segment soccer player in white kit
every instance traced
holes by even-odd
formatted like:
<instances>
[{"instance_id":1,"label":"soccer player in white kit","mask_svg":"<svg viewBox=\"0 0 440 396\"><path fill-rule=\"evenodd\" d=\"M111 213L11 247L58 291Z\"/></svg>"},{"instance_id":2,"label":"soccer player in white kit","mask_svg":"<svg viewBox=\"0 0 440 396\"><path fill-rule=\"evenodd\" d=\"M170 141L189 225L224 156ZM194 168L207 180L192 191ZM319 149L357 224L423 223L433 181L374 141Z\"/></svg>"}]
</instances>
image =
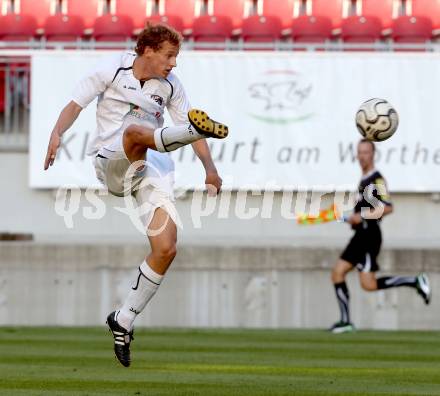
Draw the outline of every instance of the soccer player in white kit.
<instances>
[{"instance_id":1,"label":"soccer player in white kit","mask_svg":"<svg viewBox=\"0 0 440 396\"><path fill-rule=\"evenodd\" d=\"M77 85L71 100L61 112L51 135L44 166L45 171L54 163L62 134L69 129L82 110L97 97L97 130L88 148L88 154L93 156L97 177L113 195L122 196L132 194L143 209L142 221L150 242L151 252L139 266L139 273L122 307L108 315L107 323L114 337L114 349L117 359L127 368L130 364L130 343L132 339L134 320L154 295L176 254L177 231L173 201L173 176L174 164L168 153L190 143L206 170L205 183L217 192L221 189L222 181L213 162L205 137L224 138L228 133L227 126L210 119L204 111L192 109L183 87L177 77L172 73L181 44L181 35L167 26L158 24L147 26L139 35L134 53L124 52L105 60ZM163 128L163 114L166 107L175 125Z\"/></svg>"}]
</instances>

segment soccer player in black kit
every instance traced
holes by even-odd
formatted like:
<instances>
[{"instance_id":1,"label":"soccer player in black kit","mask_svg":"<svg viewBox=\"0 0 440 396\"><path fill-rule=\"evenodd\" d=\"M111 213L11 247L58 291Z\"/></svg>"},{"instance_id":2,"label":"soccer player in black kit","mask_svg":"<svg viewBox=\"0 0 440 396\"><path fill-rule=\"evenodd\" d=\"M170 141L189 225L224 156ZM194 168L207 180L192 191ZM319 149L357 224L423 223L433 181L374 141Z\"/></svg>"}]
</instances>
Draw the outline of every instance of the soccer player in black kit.
<instances>
[{"instance_id":1,"label":"soccer player in black kit","mask_svg":"<svg viewBox=\"0 0 440 396\"><path fill-rule=\"evenodd\" d=\"M393 209L383 176L374 167L374 160L375 148L374 143L363 138L359 143L357 149L358 160L362 170L362 178L359 185L359 196L353 213L347 220L355 233L332 270L332 278L341 315L340 321L334 324L330 330L334 333L341 333L353 331L354 327L350 321L349 304L349 292L345 280L346 274L355 268L359 271L360 282L363 289L367 291L373 291L402 286L413 287L423 299L425 303L429 304L431 297L431 291L427 275L423 273L416 276L388 276L376 278L375 272L379 270L377 259L382 241L380 223L382 217L392 213Z\"/></svg>"}]
</instances>

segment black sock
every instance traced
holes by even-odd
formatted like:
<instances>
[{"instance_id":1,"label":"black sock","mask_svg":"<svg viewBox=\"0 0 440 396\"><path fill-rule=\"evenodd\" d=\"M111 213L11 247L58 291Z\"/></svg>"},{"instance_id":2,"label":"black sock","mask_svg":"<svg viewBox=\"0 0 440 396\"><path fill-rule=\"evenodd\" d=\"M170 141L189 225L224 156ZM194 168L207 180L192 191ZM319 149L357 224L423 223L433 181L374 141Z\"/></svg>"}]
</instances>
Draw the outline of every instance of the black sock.
<instances>
[{"instance_id":1,"label":"black sock","mask_svg":"<svg viewBox=\"0 0 440 396\"><path fill-rule=\"evenodd\" d=\"M349 323L350 322L349 311L349 292L347 286L345 282L341 282L341 283L334 284L337 299L340 311L341 317L341 322L345 323Z\"/></svg>"},{"instance_id":2,"label":"black sock","mask_svg":"<svg viewBox=\"0 0 440 396\"><path fill-rule=\"evenodd\" d=\"M377 286L378 290L383 289L385 289L394 287L407 286L411 287L416 288L417 283L417 279L416 277L406 276L388 276L386 277L382 277L377 279Z\"/></svg>"}]
</instances>

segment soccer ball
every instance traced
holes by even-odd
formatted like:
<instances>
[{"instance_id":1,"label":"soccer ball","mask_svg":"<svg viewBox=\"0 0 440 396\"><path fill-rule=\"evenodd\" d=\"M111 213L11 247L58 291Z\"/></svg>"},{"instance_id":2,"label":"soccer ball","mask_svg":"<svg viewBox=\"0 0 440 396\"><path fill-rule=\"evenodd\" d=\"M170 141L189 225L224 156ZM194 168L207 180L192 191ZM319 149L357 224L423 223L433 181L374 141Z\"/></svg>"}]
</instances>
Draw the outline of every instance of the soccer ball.
<instances>
[{"instance_id":1,"label":"soccer ball","mask_svg":"<svg viewBox=\"0 0 440 396\"><path fill-rule=\"evenodd\" d=\"M375 98L363 102L356 114L355 120L357 128L363 137L369 140L378 142L388 139L396 132L399 122L397 111L394 108L389 102L383 99Z\"/></svg>"}]
</instances>

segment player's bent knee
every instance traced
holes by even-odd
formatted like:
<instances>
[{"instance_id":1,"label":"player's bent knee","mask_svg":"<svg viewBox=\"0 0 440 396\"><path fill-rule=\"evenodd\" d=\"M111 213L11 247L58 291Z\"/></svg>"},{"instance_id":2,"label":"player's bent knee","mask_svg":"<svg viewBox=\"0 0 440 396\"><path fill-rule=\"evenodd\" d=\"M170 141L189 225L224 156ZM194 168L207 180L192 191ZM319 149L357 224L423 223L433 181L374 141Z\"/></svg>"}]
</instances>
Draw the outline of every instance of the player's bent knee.
<instances>
[{"instance_id":1,"label":"player's bent knee","mask_svg":"<svg viewBox=\"0 0 440 396\"><path fill-rule=\"evenodd\" d=\"M377 285L373 283L361 282L361 287L366 291L376 291L377 289Z\"/></svg>"},{"instance_id":2,"label":"player's bent knee","mask_svg":"<svg viewBox=\"0 0 440 396\"><path fill-rule=\"evenodd\" d=\"M134 140L135 137L137 133L136 126L137 125L131 124L125 128L124 133L124 139L129 141Z\"/></svg>"},{"instance_id":3,"label":"player's bent knee","mask_svg":"<svg viewBox=\"0 0 440 396\"><path fill-rule=\"evenodd\" d=\"M177 251L175 243L172 243L168 244L164 244L160 247L155 249L152 253L158 260L163 261L168 261L173 260L176 255Z\"/></svg>"},{"instance_id":4,"label":"player's bent knee","mask_svg":"<svg viewBox=\"0 0 440 396\"><path fill-rule=\"evenodd\" d=\"M333 269L331 275L331 279L333 283L339 283L344 281L345 279L345 273L336 267L334 268Z\"/></svg>"},{"instance_id":5,"label":"player's bent knee","mask_svg":"<svg viewBox=\"0 0 440 396\"><path fill-rule=\"evenodd\" d=\"M132 162L139 160L144 159L146 149L151 147L154 141L154 133L152 129L142 127L138 125L132 124L125 129L123 137L123 147L128 159Z\"/></svg>"},{"instance_id":6,"label":"player's bent knee","mask_svg":"<svg viewBox=\"0 0 440 396\"><path fill-rule=\"evenodd\" d=\"M151 134L153 134L153 130L149 128L139 126L135 124L131 124L125 129L124 134L124 140L130 143L131 144L142 144L143 141L146 135Z\"/></svg>"}]
</instances>

